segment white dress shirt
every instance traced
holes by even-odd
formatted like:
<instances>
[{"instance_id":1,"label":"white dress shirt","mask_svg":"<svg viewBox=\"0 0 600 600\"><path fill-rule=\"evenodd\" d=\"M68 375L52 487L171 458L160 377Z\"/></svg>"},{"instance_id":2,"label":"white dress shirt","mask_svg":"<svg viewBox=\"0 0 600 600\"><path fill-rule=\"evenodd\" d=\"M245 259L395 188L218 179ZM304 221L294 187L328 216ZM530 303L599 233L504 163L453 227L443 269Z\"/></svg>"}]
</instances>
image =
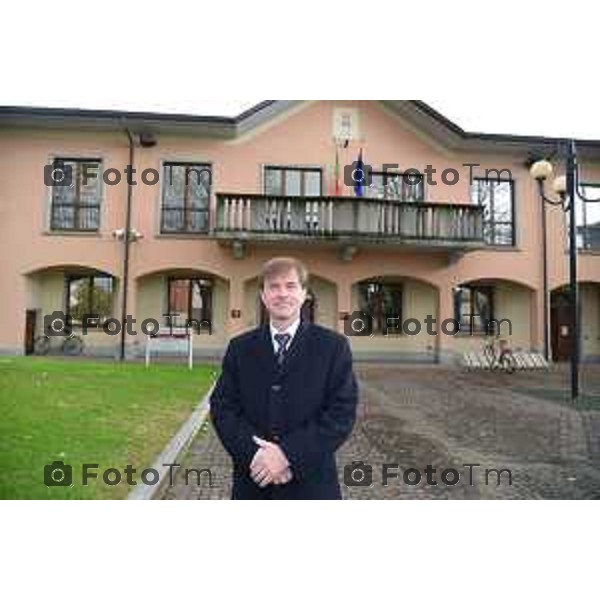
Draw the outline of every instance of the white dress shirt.
<instances>
[{"instance_id":1,"label":"white dress shirt","mask_svg":"<svg viewBox=\"0 0 600 600\"><path fill-rule=\"evenodd\" d=\"M275 340L275 335L288 333L291 337L286 346L286 352L290 347L292 342L300 323L300 318L299 318L291 324L287 329L281 331L275 328L271 322L270 327L271 336L274 352L275 354L279 349L279 344Z\"/></svg>"}]
</instances>

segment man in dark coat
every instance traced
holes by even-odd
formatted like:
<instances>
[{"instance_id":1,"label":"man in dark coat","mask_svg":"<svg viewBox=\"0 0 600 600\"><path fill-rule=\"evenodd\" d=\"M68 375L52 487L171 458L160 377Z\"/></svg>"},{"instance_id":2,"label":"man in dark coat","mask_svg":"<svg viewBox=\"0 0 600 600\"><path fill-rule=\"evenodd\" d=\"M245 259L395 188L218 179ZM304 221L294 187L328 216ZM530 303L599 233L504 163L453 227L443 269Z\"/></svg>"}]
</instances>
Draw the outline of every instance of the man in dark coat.
<instances>
[{"instance_id":1,"label":"man in dark coat","mask_svg":"<svg viewBox=\"0 0 600 600\"><path fill-rule=\"evenodd\" d=\"M222 372L210 400L211 417L219 437L234 463L232 499L342 499L334 453L349 436L355 423L358 393L352 366L352 354L346 337L330 330L301 319L301 309L306 297L307 275L305 267L298 261L290 258L274 258L263 267L261 298L269 315L269 323L232 339L224 355Z\"/></svg>"}]
</instances>

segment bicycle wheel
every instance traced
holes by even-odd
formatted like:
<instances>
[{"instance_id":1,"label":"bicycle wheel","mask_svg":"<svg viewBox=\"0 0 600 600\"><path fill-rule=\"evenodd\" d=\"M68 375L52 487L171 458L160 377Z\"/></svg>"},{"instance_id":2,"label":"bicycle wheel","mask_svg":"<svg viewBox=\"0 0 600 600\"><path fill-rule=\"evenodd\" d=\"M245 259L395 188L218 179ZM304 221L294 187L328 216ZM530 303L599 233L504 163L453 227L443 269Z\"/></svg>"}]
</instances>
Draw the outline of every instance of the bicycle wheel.
<instances>
[{"instance_id":1,"label":"bicycle wheel","mask_svg":"<svg viewBox=\"0 0 600 600\"><path fill-rule=\"evenodd\" d=\"M50 345L50 340L48 336L44 335L40 335L34 339L34 354L39 355L45 355L48 353Z\"/></svg>"},{"instance_id":2,"label":"bicycle wheel","mask_svg":"<svg viewBox=\"0 0 600 600\"><path fill-rule=\"evenodd\" d=\"M494 349L493 345L490 343L485 343L483 350L483 355L485 359L486 367L490 370L495 370L497 367L497 358Z\"/></svg>"},{"instance_id":3,"label":"bicycle wheel","mask_svg":"<svg viewBox=\"0 0 600 600\"><path fill-rule=\"evenodd\" d=\"M63 354L72 356L81 354L83 347L83 342L81 338L77 336L73 336L65 339L62 350L63 349Z\"/></svg>"},{"instance_id":4,"label":"bicycle wheel","mask_svg":"<svg viewBox=\"0 0 600 600\"><path fill-rule=\"evenodd\" d=\"M511 374L516 370L516 362L514 358L511 353L506 353L502 358L503 369L508 373Z\"/></svg>"}]
</instances>

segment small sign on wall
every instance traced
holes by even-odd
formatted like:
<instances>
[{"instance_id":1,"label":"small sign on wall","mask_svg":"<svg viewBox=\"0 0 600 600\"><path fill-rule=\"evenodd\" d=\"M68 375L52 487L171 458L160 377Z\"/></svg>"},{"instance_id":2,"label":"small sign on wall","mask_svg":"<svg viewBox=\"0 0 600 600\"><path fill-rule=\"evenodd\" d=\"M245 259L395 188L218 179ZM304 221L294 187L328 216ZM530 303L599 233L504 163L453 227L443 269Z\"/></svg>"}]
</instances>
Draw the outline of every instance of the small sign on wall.
<instances>
[{"instance_id":1,"label":"small sign on wall","mask_svg":"<svg viewBox=\"0 0 600 600\"><path fill-rule=\"evenodd\" d=\"M333 137L337 140L360 140L360 134L359 111L357 108L348 107L336 107L333 111Z\"/></svg>"}]
</instances>

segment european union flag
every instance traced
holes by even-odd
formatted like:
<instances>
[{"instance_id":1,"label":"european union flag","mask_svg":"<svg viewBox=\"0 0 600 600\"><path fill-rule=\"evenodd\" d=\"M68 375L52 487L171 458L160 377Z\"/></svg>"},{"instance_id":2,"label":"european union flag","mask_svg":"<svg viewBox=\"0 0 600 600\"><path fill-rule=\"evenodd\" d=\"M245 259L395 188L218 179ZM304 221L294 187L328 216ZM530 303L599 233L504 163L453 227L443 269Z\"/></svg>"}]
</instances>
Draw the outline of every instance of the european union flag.
<instances>
[{"instance_id":1,"label":"european union flag","mask_svg":"<svg viewBox=\"0 0 600 600\"><path fill-rule=\"evenodd\" d=\"M362 147L359 152L358 159L355 164L355 168L353 174L355 195L358 197L363 197L365 192L365 185L366 177L363 160Z\"/></svg>"}]
</instances>

